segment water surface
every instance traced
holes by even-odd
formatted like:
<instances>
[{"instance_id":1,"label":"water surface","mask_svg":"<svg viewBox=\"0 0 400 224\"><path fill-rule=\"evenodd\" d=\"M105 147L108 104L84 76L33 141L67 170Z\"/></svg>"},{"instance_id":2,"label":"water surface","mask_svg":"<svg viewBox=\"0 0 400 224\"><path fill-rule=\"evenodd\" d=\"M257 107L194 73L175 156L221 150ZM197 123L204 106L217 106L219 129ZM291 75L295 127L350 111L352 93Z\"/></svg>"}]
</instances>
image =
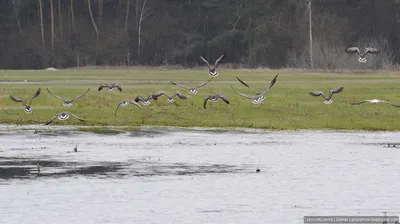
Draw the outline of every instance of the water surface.
<instances>
[{"instance_id":1,"label":"water surface","mask_svg":"<svg viewBox=\"0 0 400 224\"><path fill-rule=\"evenodd\" d=\"M179 129L145 128L135 131L124 131L102 134L75 131L73 127L13 126L1 125L0 133L0 223L204 223L303 223L303 215L381 215L385 210L390 215L397 215L400 208L400 166L397 160L400 156L400 140L398 132L276 131L244 130L216 131ZM395 147L388 147L387 143L399 145ZM73 152L76 144L78 152Z\"/></svg>"}]
</instances>

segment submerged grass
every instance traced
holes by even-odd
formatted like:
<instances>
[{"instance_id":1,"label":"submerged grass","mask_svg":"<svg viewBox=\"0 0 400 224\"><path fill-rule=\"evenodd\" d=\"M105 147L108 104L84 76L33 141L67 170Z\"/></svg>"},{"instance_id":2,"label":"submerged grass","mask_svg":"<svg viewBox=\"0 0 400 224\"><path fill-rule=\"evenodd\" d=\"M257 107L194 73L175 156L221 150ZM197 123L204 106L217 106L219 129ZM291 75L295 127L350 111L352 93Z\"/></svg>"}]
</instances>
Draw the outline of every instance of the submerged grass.
<instances>
[{"instance_id":1,"label":"submerged grass","mask_svg":"<svg viewBox=\"0 0 400 224\"><path fill-rule=\"evenodd\" d=\"M96 126L81 129L102 133L115 132L115 130L106 126L127 126L134 127L143 125L195 127L239 127L283 130L292 129L400 130L400 109L384 104L371 105L366 103L358 106L353 106L348 103L367 99L383 99L399 105L400 100L397 95L400 82L400 73L341 74L299 73L282 70L274 87L265 94L266 99L261 105L255 105L233 92L230 85L233 85L236 90L245 93L252 92L237 81L235 75L247 82L256 90L264 88L275 75L277 71L221 70L219 75L207 85L198 89L198 95L189 95L187 90L170 84L169 80L189 85L196 85L210 78L205 70L166 70L136 69L134 70L69 70L47 71L0 71L0 80L5 81L0 83L0 123L17 124L43 124L57 113L63 111L71 112L87 120L85 123L72 118L62 122L56 119L53 124L67 124ZM161 90L171 94L178 89L187 96L188 100L179 100L174 104L169 104L163 97L140 110L134 106L120 107L116 119L114 119L115 106L120 100L127 99L133 100L137 94L146 95ZM321 90L328 93L331 88L344 86L344 91L333 96L333 104L325 105L321 97L311 97L309 91ZM38 87L43 91L32 103L33 114L25 114L22 104L13 102L9 96L13 95L28 101ZM49 94L44 88L48 88L55 94L70 100L90 87L91 89L86 95L74 102L71 108L63 107L62 102ZM207 109L202 108L205 94L224 93L232 103L228 105L221 101L207 103ZM124 90L111 93L105 91L97 91L98 85L103 82L119 82Z\"/></svg>"}]
</instances>

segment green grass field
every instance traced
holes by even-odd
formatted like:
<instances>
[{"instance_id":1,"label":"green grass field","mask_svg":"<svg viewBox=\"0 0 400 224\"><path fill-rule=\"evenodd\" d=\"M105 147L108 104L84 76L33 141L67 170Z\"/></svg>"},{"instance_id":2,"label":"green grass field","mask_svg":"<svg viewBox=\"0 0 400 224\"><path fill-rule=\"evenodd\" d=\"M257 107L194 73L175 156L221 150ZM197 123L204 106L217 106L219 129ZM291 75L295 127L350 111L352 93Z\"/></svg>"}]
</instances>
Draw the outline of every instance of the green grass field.
<instances>
[{"instance_id":1,"label":"green grass field","mask_svg":"<svg viewBox=\"0 0 400 224\"><path fill-rule=\"evenodd\" d=\"M275 86L265 94L266 99L262 104L254 105L251 101L236 94L231 90L230 84L238 91L245 93L252 92L237 81L235 76L239 77L257 90L266 87L277 72L272 70L220 70L220 75L207 85L198 89L198 95L189 95L187 90L170 84L169 79L184 84L198 84L210 78L206 70L177 70L140 68L125 70L88 70L24 71L0 70L0 123L17 124L43 124L57 113L62 111L71 112L87 120L85 123L72 118L62 122L57 120L50 125L130 126L153 125L159 126L236 127L272 129L322 129L373 130L400 130L400 109L386 104L365 104L353 106L348 103L369 99L382 99L400 105L399 89L400 81L400 72L384 73L346 74L297 72L293 70L281 70ZM171 95L177 89L187 96L187 100L177 100L176 104L170 104L162 97L141 110L134 106L121 107L115 120L114 115L116 104L123 99L134 99L138 93L146 96L162 89ZM344 86L344 91L333 96L333 104L324 105L322 97L311 97L309 91L321 90L328 93L331 88ZM13 95L28 101L37 88L42 88L41 94L32 102L33 114L25 114L22 104L11 101L9 96ZM80 99L74 102L72 107L68 108L63 107L62 102L49 94L45 88L49 88L52 92L70 100L90 87L90 91ZM205 94L224 93L231 102L228 106L223 101L209 102L207 110L202 107ZM104 82L118 82L123 88L122 92L97 91L98 85Z\"/></svg>"}]
</instances>

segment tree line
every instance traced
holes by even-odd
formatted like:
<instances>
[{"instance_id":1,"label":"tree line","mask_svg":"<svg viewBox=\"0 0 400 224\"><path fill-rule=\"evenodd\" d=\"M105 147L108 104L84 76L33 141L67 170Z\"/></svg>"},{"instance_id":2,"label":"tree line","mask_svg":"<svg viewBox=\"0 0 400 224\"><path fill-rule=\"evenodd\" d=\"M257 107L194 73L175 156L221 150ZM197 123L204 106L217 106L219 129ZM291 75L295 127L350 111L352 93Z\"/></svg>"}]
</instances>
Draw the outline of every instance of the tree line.
<instances>
[{"instance_id":1,"label":"tree line","mask_svg":"<svg viewBox=\"0 0 400 224\"><path fill-rule=\"evenodd\" d=\"M364 67L373 68L391 67L397 65L400 57L399 48L400 0L0 0L0 68L9 69L37 69L51 67L62 68L94 65L117 66L130 66L139 65L154 66L175 65L183 67L204 66L200 55L212 61L223 53L227 54L223 62L235 68L246 68L265 67L276 68L287 67L310 68L309 67L334 69L360 67L356 56L345 54L344 49L349 46L374 47L381 49L381 53L370 57Z\"/></svg>"}]
</instances>

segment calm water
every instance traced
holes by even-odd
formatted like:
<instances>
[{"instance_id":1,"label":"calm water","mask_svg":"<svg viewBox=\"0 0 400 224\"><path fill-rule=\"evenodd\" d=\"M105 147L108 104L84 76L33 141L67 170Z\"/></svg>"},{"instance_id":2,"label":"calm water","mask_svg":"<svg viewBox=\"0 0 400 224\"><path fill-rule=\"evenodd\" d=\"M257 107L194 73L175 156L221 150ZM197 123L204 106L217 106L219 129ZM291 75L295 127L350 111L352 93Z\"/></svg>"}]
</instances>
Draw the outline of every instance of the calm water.
<instances>
[{"instance_id":1,"label":"calm water","mask_svg":"<svg viewBox=\"0 0 400 224\"><path fill-rule=\"evenodd\" d=\"M103 134L87 133L53 127L38 130L38 126L0 126L0 223L130 223L303 223L303 215L381 215L385 210L390 215L399 215L400 207L400 144L396 147L387 147L386 143L400 143L399 132L363 132L299 131L293 132L247 131L213 131L146 128L140 131ZM79 152L73 152L76 143ZM38 174L37 163L41 167ZM256 169L262 170L257 174Z\"/></svg>"}]
</instances>

